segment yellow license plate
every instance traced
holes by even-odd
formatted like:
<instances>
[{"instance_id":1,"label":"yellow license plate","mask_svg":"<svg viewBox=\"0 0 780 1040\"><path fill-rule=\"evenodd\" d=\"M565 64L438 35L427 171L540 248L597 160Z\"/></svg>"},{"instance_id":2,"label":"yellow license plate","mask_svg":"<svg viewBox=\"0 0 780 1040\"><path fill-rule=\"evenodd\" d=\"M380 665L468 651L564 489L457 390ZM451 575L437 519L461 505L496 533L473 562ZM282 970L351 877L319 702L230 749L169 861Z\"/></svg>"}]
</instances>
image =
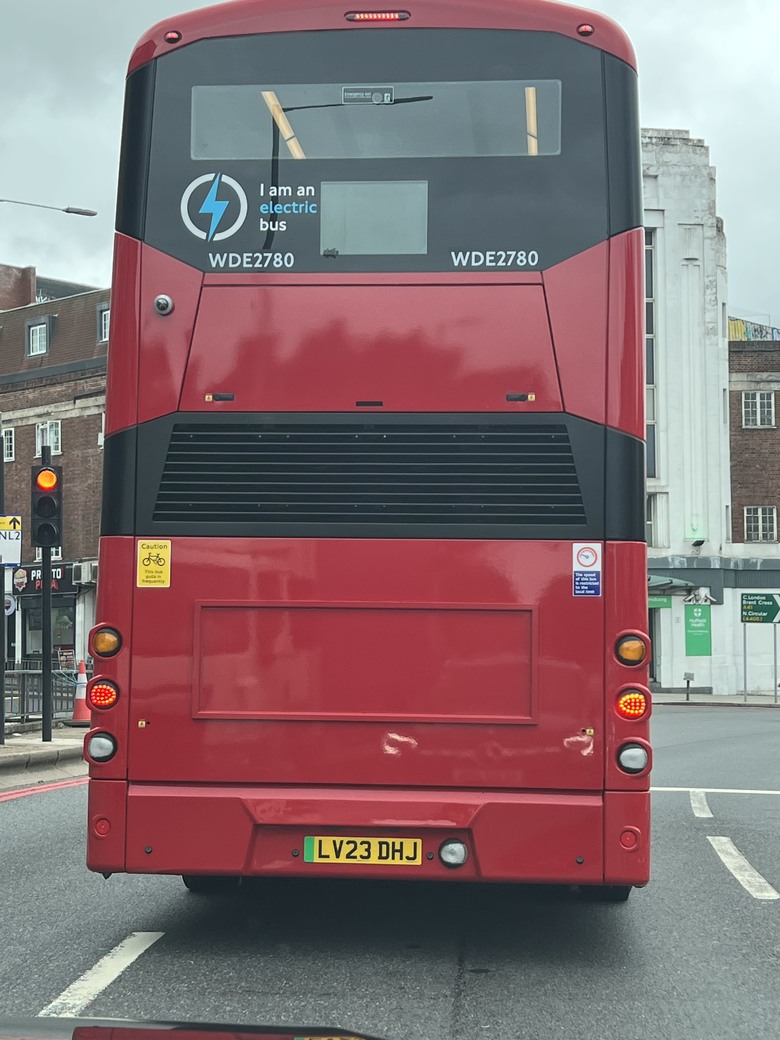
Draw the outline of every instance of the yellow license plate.
<instances>
[{"instance_id":1,"label":"yellow license plate","mask_svg":"<svg viewBox=\"0 0 780 1040\"><path fill-rule=\"evenodd\" d=\"M304 841L304 861L310 863L324 863L350 865L364 864L371 865L422 865L422 841L418 838L389 838L334 836L305 836Z\"/></svg>"}]
</instances>

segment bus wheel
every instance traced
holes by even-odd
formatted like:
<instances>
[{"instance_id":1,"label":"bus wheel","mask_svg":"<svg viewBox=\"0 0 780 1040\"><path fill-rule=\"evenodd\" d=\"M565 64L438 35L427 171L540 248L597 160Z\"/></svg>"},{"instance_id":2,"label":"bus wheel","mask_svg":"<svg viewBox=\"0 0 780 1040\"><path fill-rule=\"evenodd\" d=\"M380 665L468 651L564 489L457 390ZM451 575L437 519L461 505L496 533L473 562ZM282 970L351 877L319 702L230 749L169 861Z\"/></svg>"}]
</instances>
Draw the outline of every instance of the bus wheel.
<instances>
[{"instance_id":1,"label":"bus wheel","mask_svg":"<svg viewBox=\"0 0 780 1040\"><path fill-rule=\"evenodd\" d=\"M604 886L579 886L579 897L591 902L620 903L627 901L633 886L609 885Z\"/></svg>"},{"instance_id":2,"label":"bus wheel","mask_svg":"<svg viewBox=\"0 0 780 1040\"><path fill-rule=\"evenodd\" d=\"M198 894L218 894L231 892L238 887L240 880L239 876L182 875L182 879L188 891Z\"/></svg>"}]
</instances>

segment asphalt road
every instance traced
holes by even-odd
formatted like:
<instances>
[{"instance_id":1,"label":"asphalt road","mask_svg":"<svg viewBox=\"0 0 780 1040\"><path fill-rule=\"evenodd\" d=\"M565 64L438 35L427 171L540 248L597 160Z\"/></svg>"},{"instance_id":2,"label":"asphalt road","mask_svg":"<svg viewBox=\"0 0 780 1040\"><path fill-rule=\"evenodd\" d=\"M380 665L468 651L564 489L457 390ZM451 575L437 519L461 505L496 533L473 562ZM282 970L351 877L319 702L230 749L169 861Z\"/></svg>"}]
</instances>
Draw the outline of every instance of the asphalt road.
<instances>
[{"instance_id":1,"label":"asphalt road","mask_svg":"<svg viewBox=\"0 0 780 1040\"><path fill-rule=\"evenodd\" d=\"M582 903L565 890L523 888L320 882L257 884L230 896L206 898L189 895L178 878L114 877L107 882L84 871L83 829L85 787L66 787L0 803L0 1014L37 1014L132 933L164 933L91 1002L84 1013L94 1016L332 1025L391 1038L516 1040L692 1040L777 1039L780 1024L780 899L754 897L727 868L709 838L729 839L772 891L780 892L780 794L715 793L711 789L780 790L780 710L678 707L659 707L654 717L655 785L655 793L653 883L621 906Z\"/></svg>"}]
</instances>

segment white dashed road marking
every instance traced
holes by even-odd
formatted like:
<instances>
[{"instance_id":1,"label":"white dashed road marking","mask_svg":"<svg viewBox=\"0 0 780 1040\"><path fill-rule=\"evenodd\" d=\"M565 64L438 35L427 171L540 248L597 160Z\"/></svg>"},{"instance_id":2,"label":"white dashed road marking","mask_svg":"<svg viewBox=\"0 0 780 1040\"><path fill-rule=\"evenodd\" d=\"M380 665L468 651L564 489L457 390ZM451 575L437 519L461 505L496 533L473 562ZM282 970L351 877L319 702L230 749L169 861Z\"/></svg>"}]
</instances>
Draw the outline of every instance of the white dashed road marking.
<instances>
[{"instance_id":1,"label":"white dashed road marking","mask_svg":"<svg viewBox=\"0 0 780 1040\"><path fill-rule=\"evenodd\" d=\"M691 789L689 793L691 806L694 815L699 818L713 818L713 814L708 805L706 794L703 790Z\"/></svg>"},{"instance_id":2,"label":"white dashed road marking","mask_svg":"<svg viewBox=\"0 0 780 1040\"><path fill-rule=\"evenodd\" d=\"M144 952L163 936L163 932L136 932L131 934L100 960L39 1013L39 1016L52 1017L74 1017L80 1015L86 1007Z\"/></svg>"},{"instance_id":3,"label":"white dashed road marking","mask_svg":"<svg viewBox=\"0 0 780 1040\"><path fill-rule=\"evenodd\" d=\"M754 898L760 900L780 900L780 895L751 865L735 846L730 838L719 836L708 836L708 840L726 867L747 892Z\"/></svg>"}]
</instances>

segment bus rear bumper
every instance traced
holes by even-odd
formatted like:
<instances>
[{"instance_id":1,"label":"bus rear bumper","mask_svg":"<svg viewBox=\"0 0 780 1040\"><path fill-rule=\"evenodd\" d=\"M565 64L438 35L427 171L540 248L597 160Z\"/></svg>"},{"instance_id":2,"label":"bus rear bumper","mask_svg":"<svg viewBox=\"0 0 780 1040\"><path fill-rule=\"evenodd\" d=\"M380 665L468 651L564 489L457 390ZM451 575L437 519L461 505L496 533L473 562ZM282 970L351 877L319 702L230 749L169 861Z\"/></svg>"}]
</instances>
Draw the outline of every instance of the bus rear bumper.
<instances>
[{"instance_id":1,"label":"bus rear bumper","mask_svg":"<svg viewBox=\"0 0 780 1040\"><path fill-rule=\"evenodd\" d=\"M92 870L152 873L256 876L325 876L490 881L566 884L645 885L649 872L649 792L545 793L450 791L412 791L141 784L94 780L90 782L88 865ZM440 854L444 842L463 842L468 854L462 866L446 866ZM103 833L94 831L98 819ZM125 831L124 844L116 839Z\"/></svg>"}]
</instances>

